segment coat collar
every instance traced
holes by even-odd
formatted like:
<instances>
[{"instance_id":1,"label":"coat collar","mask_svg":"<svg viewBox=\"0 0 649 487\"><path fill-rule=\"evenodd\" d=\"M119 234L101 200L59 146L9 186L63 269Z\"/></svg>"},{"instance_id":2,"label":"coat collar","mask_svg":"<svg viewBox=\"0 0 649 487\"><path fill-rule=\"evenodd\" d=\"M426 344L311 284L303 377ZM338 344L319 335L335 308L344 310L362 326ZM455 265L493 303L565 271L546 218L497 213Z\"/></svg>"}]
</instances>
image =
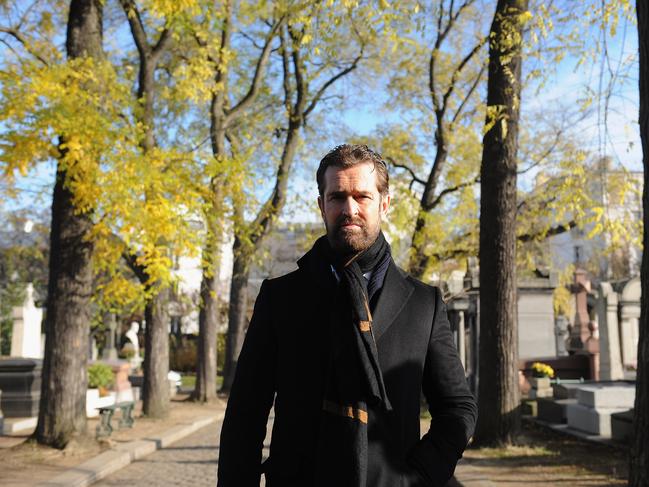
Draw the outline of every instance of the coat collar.
<instances>
[{"instance_id":1,"label":"coat collar","mask_svg":"<svg viewBox=\"0 0 649 487\"><path fill-rule=\"evenodd\" d=\"M391 261L386 274L385 278L373 315L373 325L374 335L376 342L384 334L394 321L407 302L414 290L414 286L408 282L401 270Z\"/></svg>"},{"instance_id":2,"label":"coat collar","mask_svg":"<svg viewBox=\"0 0 649 487\"><path fill-rule=\"evenodd\" d=\"M387 331L407 302L414 290L414 286L406 280L405 273L398 268L392 259L387 269L383 285L373 313L373 331L376 342ZM336 285L336 279L331 270L331 265L316 256L314 250L310 249L298 262L299 269L307 272L319 293L323 295L333 292Z\"/></svg>"}]
</instances>

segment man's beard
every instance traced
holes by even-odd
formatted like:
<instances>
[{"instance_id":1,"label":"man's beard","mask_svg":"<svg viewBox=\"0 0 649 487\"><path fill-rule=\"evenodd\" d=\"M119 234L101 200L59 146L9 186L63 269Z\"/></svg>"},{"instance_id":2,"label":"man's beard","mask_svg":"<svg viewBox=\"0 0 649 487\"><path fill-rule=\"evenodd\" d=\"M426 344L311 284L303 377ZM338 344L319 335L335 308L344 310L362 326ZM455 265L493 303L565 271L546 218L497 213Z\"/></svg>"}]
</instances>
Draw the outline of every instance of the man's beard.
<instances>
[{"instance_id":1,"label":"man's beard","mask_svg":"<svg viewBox=\"0 0 649 487\"><path fill-rule=\"evenodd\" d=\"M378 236L380 229L379 225L372 229L363 219L348 217L341 217L331 228L326 224L327 236L332 249L336 252L343 255L355 254L369 248L374 242ZM346 228L342 226L347 224L351 224L358 225L359 228Z\"/></svg>"}]
</instances>

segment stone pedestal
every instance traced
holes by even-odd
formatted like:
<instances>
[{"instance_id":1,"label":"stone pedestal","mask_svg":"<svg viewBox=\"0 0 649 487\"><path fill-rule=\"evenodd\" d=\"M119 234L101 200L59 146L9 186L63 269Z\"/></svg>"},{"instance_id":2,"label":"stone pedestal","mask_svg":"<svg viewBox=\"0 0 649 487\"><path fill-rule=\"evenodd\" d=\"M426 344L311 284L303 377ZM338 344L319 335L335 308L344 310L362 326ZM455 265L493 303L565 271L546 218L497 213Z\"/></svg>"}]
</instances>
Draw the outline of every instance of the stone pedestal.
<instances>
[{"instance_id":1,"label":"stone pedestal","mask_svg":"<svg viewBox=\"0 0 649 487\"><path fill-rule=\"evenodd\" d=\"M530 379L531 388L529 392L529 398L548 398L553 396L553 390L550 383L550 378L546 377L540 377L538 378L534 377Z\"/></svg>"},{"instance_id":2,"label":"stone pedestal","mask_svg":"<svg viewBox=\"0 0 649 487\"><path fill-rule=\"evenodd\" d=\"M627 411L633 407L635 396L635 385L626 383L610 383L608 384L594 384L580 387L577 391L577 404L571 404L567 406L567 421L569 426L592 434L607 437L612 437L612 414Z\"/></svg>"},{"instance_id":3,"label":"stone pedestal","mask_svg":"<svg viewBox=\"0 0 649 487\"><path fill-rule=\"evenodd\" d=\"M37 417L41 393L42 359L5 358L0 360L0 387L2 394L0 405L5 417Z\"/></svg>"},{"instance_id":4,"label":"stone pedestal","mask_svg":"<svg viewBox=\"0 0 649 487\"><path fill-rule=\"evenodd\" d=\"M633 428L633 423L634 409L629 409L631 410L611 414L611 428L612 438L618 441L629 444L631 443Z\"/></svg>"}]
</instances>

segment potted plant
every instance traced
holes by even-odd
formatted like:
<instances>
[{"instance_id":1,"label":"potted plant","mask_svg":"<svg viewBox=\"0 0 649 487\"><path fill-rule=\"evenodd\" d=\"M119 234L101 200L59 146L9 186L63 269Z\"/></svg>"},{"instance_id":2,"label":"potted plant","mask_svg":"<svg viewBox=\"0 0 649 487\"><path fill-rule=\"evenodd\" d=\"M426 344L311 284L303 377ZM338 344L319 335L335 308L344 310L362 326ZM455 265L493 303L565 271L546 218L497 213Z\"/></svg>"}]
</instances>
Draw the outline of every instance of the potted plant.
<instances>
[{"instance_id":1,"label":"potted plant","mask_svg":"<svg viewBox=\"0 0 649 487\"><path fill-rule=\"evenodd\" d=\"M550 388L550 378L554 377L554 371L551 366L541 362L534 362L531 367L532 373L532 378L531 382L533 388L538 389L546 389Z\"/></svg>"},{"instance_id":2,"label":"potted plant","mask_svg":"<svg viewBox=\"0 0 649 487\"><path fill-rule=\"evenodd\" d=\"M86 407L87 417L94 417L98 416L97 408L112 405L115 401L115 395L109 392L108 388L114 383L115 378L113 370L109 365L101 363L94 363L89 366L87 370L88 374L88 388L86 398Z\"/></svg>"}]
</instances>

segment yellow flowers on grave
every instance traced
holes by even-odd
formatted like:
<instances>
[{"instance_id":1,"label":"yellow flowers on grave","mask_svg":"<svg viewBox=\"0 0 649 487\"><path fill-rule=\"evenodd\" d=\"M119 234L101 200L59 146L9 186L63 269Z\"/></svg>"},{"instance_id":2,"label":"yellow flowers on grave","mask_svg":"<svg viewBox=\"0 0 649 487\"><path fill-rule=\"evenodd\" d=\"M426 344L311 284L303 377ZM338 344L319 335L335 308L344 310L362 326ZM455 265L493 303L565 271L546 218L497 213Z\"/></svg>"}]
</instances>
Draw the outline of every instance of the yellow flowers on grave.
<instances>
[{"instance_id":1,"label":"yellow flowers on grave","mask_svg":"<svg viewBox=\"0 0 649 487\"><path fill-rule=\"evenodd\" d=\"M534 362L531 367L534 377L548 377L550 378L554 377L554 371L552 367L548 365L541 362Z\"/></svg>"}]
</instances>

